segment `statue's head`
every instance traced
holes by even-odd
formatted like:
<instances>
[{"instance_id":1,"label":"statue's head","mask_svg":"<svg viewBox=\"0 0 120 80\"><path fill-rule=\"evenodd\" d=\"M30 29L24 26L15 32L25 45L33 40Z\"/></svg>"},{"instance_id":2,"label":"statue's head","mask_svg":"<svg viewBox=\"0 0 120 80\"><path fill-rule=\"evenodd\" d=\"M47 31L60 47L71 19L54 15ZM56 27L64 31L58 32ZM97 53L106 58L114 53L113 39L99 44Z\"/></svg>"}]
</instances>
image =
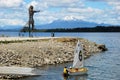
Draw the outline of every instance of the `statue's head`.
<instances>
[{"instance_id":1,"label":"statue's head","mask_svg":"<svg viewBox=\"0 0 120 80\"><path fill-rule=\"evenodd\" d=\"M33 9L33 7L34 6L30 5L30 9Z\"/></svg>"}]
</instances>

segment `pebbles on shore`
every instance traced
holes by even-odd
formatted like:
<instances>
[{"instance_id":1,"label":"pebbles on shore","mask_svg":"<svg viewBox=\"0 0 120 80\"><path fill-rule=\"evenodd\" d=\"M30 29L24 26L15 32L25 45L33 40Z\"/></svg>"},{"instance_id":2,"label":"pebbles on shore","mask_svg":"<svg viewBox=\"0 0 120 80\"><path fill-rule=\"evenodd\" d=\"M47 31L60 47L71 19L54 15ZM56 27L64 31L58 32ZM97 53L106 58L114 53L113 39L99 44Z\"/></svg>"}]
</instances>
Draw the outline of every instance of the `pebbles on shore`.
<instances>
[{"instance_id":1,"label":"pebbles on shore","mask_svg":"<svg viewBox=\"0 0 120 80\"><path fill-rule=\"evenodd\" d=\"M77 39L75 38L57 38L59 39L54 39L40 40L33 42L26 42L14 43L4 44L0 44L0 66L23 66L32 67L41 66L45 64L53 64L66 62L71 61L73 60L73 56L76 43L77 43ZM100 46L94 42L91 42L85 39L82 39L81 37L80 41L82 42L84 48L85 56L87 57L91 55L91 53L101 52L102 50Z\"/></svg>"}]
</instances>

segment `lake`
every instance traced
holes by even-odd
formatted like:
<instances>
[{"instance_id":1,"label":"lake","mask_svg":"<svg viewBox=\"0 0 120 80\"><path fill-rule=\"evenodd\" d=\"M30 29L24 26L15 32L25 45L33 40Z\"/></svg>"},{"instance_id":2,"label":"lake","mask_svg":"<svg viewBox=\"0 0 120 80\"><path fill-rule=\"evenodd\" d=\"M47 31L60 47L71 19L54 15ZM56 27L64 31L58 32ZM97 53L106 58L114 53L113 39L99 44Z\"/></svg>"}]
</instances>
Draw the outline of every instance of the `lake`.
<instances>
[{"instance_id":1,"label":"lake","mask_svg":"<svg viewBox=\"0 0 120 80\"><path fill-rule=\"evenodd\" d=\"M45 71L47 73L45 74L40 75L42 76L30 77L29 77L21 79L19 80L120 80L120 33L55 33L55 36L60 37L66 36L69 37L79 37L84 38L97 43L101 44L105 44L108 49L108 51L103 52L94 54L94 55L89 58L85 60L85 66L89 69L88 74L89 75L83 76L71 76L67 78L67 79L62 76L62 73L64 66L68 66L72 65L72 62L62 64L52 65L47 65L43 67L40 67L40 69ZM34 36L51 36L51 33L35 33ZM10 36L19 36L17 35L13 32L14 33L9 33ZM7 34L6 32L5 34Z\"/></svg>"}]
</instances>

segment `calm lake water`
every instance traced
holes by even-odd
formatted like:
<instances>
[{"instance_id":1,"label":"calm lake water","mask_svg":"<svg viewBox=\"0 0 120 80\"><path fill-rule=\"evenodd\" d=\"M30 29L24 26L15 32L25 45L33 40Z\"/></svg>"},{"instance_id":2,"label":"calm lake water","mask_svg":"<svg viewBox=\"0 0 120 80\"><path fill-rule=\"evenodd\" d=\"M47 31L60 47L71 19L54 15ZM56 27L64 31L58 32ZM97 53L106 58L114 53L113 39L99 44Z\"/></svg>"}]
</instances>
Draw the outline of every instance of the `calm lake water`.
<instances>
[{"instance_id":1,"label":"calm lake water","mask_svg":"<svg viewBox=\"0 0 120 80\"><path fill-rule=\"evenodd\" d=\"M105 44L108 49L109 50L101 53L97 53L89 58L85 60L85 66L89 69L88 74L87 76L72 76L67 78L67 79L62 76L62 73L64 66L69 66L73 64L71 62L69 63L53 65L49 65L42 67L40 67L40 69L45 71L46 74L42 74L41 76L31 77L20 79L21 80L120 80L120 33L55 33L55 36L58 36L79 37L85 38L91 41L101 44ZM38 33L37 35L37 33L34 35L39 36L51 36L51 34L49 33ZM16 36L18 35L15 35L15 32L14 35L11 36Z\"/></svg>"}]
</instances>

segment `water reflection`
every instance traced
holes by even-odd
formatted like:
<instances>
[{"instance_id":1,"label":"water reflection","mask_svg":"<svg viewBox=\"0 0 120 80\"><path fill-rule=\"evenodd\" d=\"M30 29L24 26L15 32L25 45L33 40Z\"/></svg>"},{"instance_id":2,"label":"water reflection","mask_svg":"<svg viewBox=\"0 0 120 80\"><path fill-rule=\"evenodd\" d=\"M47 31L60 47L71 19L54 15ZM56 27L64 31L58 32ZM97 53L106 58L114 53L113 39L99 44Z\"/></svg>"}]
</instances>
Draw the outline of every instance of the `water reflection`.
<instances>
[{"instance_id":1,"label":"water reflection","mask_svg":"<svg viewBox=\"0 0 120 80\"><path fill-rule=\"evenodd\" d=\"M83 75L81 76L73 76L63 77L64 79L62 80L87 80L88 75Z\"/></svg>"}]
</instances>

